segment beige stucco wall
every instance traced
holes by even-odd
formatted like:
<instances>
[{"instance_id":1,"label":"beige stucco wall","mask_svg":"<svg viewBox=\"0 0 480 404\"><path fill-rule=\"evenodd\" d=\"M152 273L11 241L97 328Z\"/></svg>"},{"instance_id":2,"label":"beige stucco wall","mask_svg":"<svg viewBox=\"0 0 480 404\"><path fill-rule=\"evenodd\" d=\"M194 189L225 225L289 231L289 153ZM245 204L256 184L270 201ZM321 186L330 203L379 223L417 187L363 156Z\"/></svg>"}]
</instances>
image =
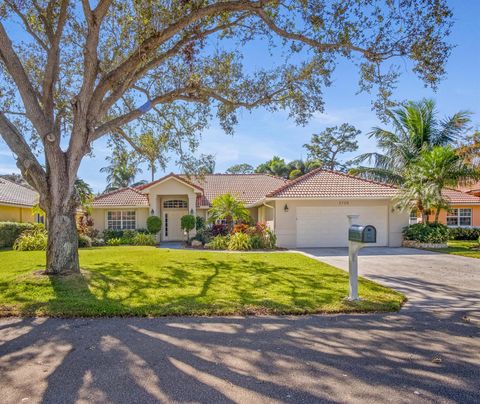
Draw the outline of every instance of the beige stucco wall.
<instances>
[{"instance_id":1,"label":"beige stucco wall","mask_svg":"<svg viewBox=\"0 0 480 404\"><path fill-rule=\"evenodd\" d=\"M34 222L34 217L32 214L32 208L27 208L17 207L5 205L0 205L0 221L24 222Z\"/></svg>"},{"instance_id":2,"label":"beige stucco wall","mask_svg":"<svg viewBox=\"0 0 480 404\"><path fill-rule=\"evenodd\" d=\"M388 236L387 234L388 245L392 247L397 247L401 245L401 234L403 227L408 225L408 213L404 212L392 212L391 203L387 200L313 200L275 200L268 203L275 206L274 229L277 236L277 244L282 247L293 248L297 246L296 222L297 214L296 209L299 207L319 207L326 206L330 207L361 206L388 206ZM286 204L288 205L288 212L283 211ZM336 219L332 216L332 221Z\"/></svg>"},{"instance_id":3,"label":"beige stucco wall","mask_svg":"<svg viewBox=\"0 0 480 404\"><path fill-rule=\"evenodd\" d=\"M136 212L136 229L146 229L146 221L149 215L149 208L94 208L91 215L94 223L94 228L100 231L106 230L107 224L107 212L110 211L132 211L132 210Z\"/></svg>"}]
</instances>

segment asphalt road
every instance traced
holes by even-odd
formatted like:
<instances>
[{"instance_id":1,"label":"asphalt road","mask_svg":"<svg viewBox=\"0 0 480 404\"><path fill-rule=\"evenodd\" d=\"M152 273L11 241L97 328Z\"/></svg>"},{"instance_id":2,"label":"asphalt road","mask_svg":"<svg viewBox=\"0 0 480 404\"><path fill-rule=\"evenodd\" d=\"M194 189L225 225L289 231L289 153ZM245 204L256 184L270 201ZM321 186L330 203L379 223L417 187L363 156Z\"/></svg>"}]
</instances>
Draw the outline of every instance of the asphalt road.
<instances>
[{"instance_id":1,"label":"asphalt road","mask_svg":"<svg viewBox=\"0 0 480 404\"><path fill-rule=\"evenodd\" d=\"M419 288L428 286L416 278L406 285L411 268L406 268L397 286L413 296L414 303L399 313L358 315L281 316L210 318L160 318L152 319L130 318L94 319L0 319L0 403L109 403L191 402L210 403L236 402L247 403L280 402L305 403L325 402L386 403L427 402L444 403L480 403L480 315L476 305L476 294L469 297L465 288L460 288L462 305L441 293L431 296L435 304L425 304L414 296L425 294ZM390 256L390 268L394 262L396 273L400 270L396 257ZM472 280L469 285L473 293L478 293ZM447 282L442 289L447 293L451 285ZM428 268L422 267L416 272L424 272Z\"/></svg>"}]
</instances>

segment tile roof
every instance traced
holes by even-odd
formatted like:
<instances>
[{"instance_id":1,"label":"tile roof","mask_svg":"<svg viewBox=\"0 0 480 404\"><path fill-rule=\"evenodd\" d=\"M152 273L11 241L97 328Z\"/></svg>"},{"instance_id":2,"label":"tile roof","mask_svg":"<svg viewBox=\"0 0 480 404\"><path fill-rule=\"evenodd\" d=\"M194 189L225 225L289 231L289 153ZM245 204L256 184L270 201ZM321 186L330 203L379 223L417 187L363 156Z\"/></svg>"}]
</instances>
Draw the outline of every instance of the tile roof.
<instances>
[{"instance_id":1,"label":"tile roof","mask_svg":"<svg viewBox=\"0 0 480 404\"><path fill-rule=\"evenodd\" d=\"M5 179L0 178L0 204L15 205L29 206L30 207L38 203L38 193L35 191Z\"/></svg>"},{"instance_id":2,"label":"tile roof","mask_svg":"<svg viewBox=\"0 0 480 404\"><path fill-rule=\"evenodd\" d=\"M480 191L480 180L479 182L468 185L460 186L457 189L463 192L471 193L478 192Z\"/></svg>"},{"instance_id":3,"label":"tile roof","mask_svg":"<svg viewBox=\"0 0 480 404\"><path fill-rule=\"evenodd\" d=\"M205 206L209 206L211 202L215 197L229 192L247 205L249 205L259 201L265 197L265 195L286 184L290 181L281 178L266 174L213 174L206 175L202 178L196 177L190 177L189 180L198 185L204 189L204 197L201 202Z\"/></svg>"},{"instance_id":4,"label":"tile roof","mask_svg":"<svg viewBox=\"0 0 480 404\"><path fill-rule=\"evenodd\" d=\"M480 205L480 197L475 196L458 190L446 188L441 192L445 198L449 200L450 204L454 205L458 204L459 205L464 205L468 204L475 205Z\"/></svg>"},{"instance_id":5,"label":"tile roof","mask_svg":"<svg viewBox=\"0 0 480 404\"><path fill-rule=\"evenodd\" d=\"M364 179L339 172L321 169L316 169L305 175L289 182L282 187L267 194L267 197L284 198L316 198L323 199L352 198L356 199L367 198L384 198L388 199L392 197L396 194L397 190L394 186Z\"/></svg>"},{"instance_id":6,"label":"tile roof","mask_svg":"<svg viewBox=\"0 0 480 404\"><path fill-rule=\"evenodd\" d=\"M214 174L197 177L171 174L157 181L134 188L124 188L101 195L95 198L92 206L98 208L105 207L126 206L149 207L148 195L141 193L151 185L159 182L170 177L176 178L195 187L199 190L203 190L203 194L197 194L197 207L208 207L216 196L229 192L247 204L252 205L266 198L306 198L329 199L390 199L396 194L397 188L391 185L364 179L339 172L317 169L303 176L291 181L265 174ZM444 194L451 204L480 204L480 198L457 190L445 189Z\"/></svg>"},{"instance_id":7,"label":"tile roof","mask_svg":"<svg viewBox=\"0 0 480 404\"><path fill-rule=\"evenodd\" d=\"M193 183L190 179L183 175L179 175L172 173L169 174L159 179L149 183L141 185L136 187L136 189L141 190L143 190L152 186L169 178L175 178L201 191L203 191L203 187L202 189L198 184Z\"/></svg>"},{"instance_id":8,"label":"tile roof","mask_svg":"<svg viewBox=\"0 0 480 404\"><path fill-rule=\"evenodd\" d=\"M133 188L128 187L126 188L121 188L117 190L97 196L93 201L92 206L98 208L105 207L126 206L139 207L143 206L148 207L149 203L148 196L144 194Z\"/></svg>"}]
</instances>

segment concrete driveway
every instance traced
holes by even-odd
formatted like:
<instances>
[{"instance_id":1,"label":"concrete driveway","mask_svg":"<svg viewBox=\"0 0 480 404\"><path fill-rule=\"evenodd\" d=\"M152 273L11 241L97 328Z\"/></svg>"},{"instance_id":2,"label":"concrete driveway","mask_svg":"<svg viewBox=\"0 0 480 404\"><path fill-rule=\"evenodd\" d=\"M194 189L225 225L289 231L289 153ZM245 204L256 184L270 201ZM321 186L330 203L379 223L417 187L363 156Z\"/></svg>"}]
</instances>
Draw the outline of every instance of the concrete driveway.
<instances>
[{"instance_id":1,"label":"concrete driveway","mask_svg":"<svg viewBox=\"0 0 480 404\"><path fill-rule=\"evenodd\" d=\"M361 250L359 260L359 275L378 282L402 292L407 296L408 301L403 310L459 310L480 311L480 260L477 259L407 248L368 247ZM300 249L301 252L321 261L348 271L348 248L313 248L311 249Z\"/></svg>"}]
</instances>

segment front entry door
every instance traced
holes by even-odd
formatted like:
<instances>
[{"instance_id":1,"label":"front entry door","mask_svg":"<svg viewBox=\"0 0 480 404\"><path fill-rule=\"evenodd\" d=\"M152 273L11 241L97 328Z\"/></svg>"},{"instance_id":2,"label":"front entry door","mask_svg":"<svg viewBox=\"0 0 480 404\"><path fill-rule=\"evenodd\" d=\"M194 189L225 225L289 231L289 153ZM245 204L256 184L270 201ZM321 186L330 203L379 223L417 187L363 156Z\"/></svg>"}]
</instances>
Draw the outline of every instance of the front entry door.
<instances>
[{"instance_id":1,"label":"front entry door","mask_svg":"<svg viewBox=\"0 0 480 404\"><path fill-rule=\"evenodd\" d=\"M163 241L179 241L184 240L183 230L181 228L181 217L188 214L188 209L164 209L163 226Z\"/></svg>"}]
</instances>

